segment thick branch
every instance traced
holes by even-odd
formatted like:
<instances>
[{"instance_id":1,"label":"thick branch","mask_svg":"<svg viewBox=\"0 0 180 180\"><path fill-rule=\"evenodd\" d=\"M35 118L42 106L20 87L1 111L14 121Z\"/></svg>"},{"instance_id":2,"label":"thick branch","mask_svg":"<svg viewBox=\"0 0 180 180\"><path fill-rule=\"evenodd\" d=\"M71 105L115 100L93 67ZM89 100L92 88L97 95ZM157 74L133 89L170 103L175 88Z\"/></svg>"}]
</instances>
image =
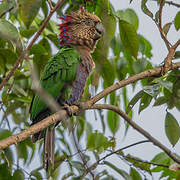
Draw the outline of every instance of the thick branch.
<instances>
[{"instance_id":1,"label":"thick branch","mask_svg":"<svg viewBox=\"0 0 180 180\"><path fill-rule=\"evenodd\" d=\"M25 50L23 51L16 62L11 70L8 74L3 80L0 85L0 90L6 85L8 81L14 73L15 71L19 66L21 64L27 53L31 48L34 43L38 38L44 29L47 25L51 17L56 10L63 4L64 0L59 0L56 5L53 9L54 10L51 10L49 14L41 26L38 32L37 32L32 40Z\"/></svg>"},{"instance_id":2,"label":"thick branch","mask_svg":"<svg viewBox=\"0 0 180 180\"><path fill-rule=\"evenodd\" d=\"M37 123L34 125L33 125L26 130L24 130L21 132L15 135L9 137L0 141L0 149L3 149L13 144L15 144L22 141L31 135L36 133L42 130L51 125L56 123L56 122L65 120L69 118L68 114L67 114L66 110L61 110L56 113L46 118L38 123ZM74 113L78 112L78 107L76 106L70 106L72 113Z\"/></svg>"},{"instance_id":3,"label":"thick branch","mask_svg":"<svg viewBox=\"0 0 180 180\"><path fill-rule=\"evenodd\" d=\"M109 87L102 91L98 94L92 98L88 101L85 103L88 104L88 106L94 104L104 97L116 90L121 88L129 84L133 83L137 81L145 78L148 77L156 76L161 75L161 69L164 67L162 66L160 67L159 67L152 69L147 70L138 74L132 76L119 82L118 82L115 84ZM176 63L172 64L171 70L175 69L180 68L180 62Z\"/></svg>"},{"instance_id":4,"label":"thick branch","mask_svg":"<svg viewBox=\"0 0 180 180\"><path fill-rule=\"evenodd\" d=\"M180 164L180 159L177 158L167 147L162 144L156 139L152 136L146 131L133 121L132 121L130 117L120 109L117 107L112 105L104 104L95 104L90 107L90 109L108 109L113 111L117 113L122 117L123 117L125 121L126 121L135 129L141 134L143 135L150 141L155 145L159 147L161 149L171 158L177 163Z\"/></svg>"}]
</instances>

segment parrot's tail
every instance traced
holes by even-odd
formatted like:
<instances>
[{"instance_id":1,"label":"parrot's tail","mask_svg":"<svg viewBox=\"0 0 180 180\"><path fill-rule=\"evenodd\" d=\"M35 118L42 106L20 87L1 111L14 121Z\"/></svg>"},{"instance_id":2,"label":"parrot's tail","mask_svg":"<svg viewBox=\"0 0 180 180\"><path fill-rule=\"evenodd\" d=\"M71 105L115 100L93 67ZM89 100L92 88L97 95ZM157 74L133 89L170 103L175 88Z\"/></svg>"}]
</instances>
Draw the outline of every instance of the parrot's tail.
<instances>
[{"instance_id":1,"label":"parrot's tail","mask_svg":"<svg viewBox=\"0 0 180 180\"><path fill-rule=\"evenodd\" d=\"M45 170L48 171L48 168L51 167L51 169L54 169L54 145L55 147L54 143L55 137L54 138L55 131L55 127L48 127L46 130L46 132L44 140L44 149L43 164Z\"/></svg>"}]
</instances>

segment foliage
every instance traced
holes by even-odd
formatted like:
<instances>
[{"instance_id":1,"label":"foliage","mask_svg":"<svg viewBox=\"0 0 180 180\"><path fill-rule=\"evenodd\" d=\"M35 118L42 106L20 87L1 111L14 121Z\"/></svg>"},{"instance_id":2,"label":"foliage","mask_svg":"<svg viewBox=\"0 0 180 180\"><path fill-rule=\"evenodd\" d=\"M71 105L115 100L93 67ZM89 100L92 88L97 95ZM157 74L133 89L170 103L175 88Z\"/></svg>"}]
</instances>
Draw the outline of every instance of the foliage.
<instances>
[{"instance_id":1,"label":"foliage","mask_svg":"<svg viewBox=\"0 0 180 180\"><path fill-rule=\"evenodd\" d=\"M101 19L106 31L103 39L99 42L93 55L96 65L96 69L92 74L88 82L88 86L85 91L83 99L89 99L91 93L89 87L94 87L96 95L100 88L105 88L132 75L137 74L151 68L156 67L151 63L152 53L152 47L150 42L138 31L139 21L137 14L133 9L127 9L115 11L110 0L75 0L71 1L66 0L60 8L56 12L57 16L73 11L77 11L80 6L86 6L89 12L95 12ZM23 179L27 177L32 180L39 179L50 176L54 179L58 179L59 171L62 164L66 164L68 166L61 179L73 178L71 179L78 179L83 178L86 171L83 163L77 158L68 135L68 130L62 126L58 126L56 133L55 169L46 174L39 166L34 167L33 158L37 158L36 149L41 160L42 146L42 142L33 144L30 138L14 146L10 146L4 150L0 151L0 179ZM18 57L38 30L49 13L48 1L44 0L3 0L0 6L0 83L12 68ZM130 100L127 87L123 88L122 92L114 92L103 99L104 103L109 103L116 106L121 106L133 118L133 107L139 102L139 113L145 110L153 104L154 107L164 105L167 112L164 122L166 135L172 146L175 146L180 136L180 129L177 121L170 110L175 108L180 112L180 70L174 70L162 77L157 77L142 79L139 84L141 84L141 90ZM15 72L1 92L0 91L1 99L0 110L2 114L0 124L0 140L29 127L29 107L34 93L31 88L31 79L28 60L24 59L23 63ZM94 160L99 161L105 153L118 149L116 142L117 132L121 132L123 122L117 113L109 111L96 111L95 113L102 125L102 129L97 131L96 127L94 127L88 116L84 113L70 121L71 127L75 127L75 135L78 141L85 150L82 153L87 164ZM29 52L29 58L35 65L40 75L48 59L52 56L59 46L58 41L58 30L56 24L59 23L55 18L51 18L39 39L32 47ZM161 178L166 177L171 179L180 177L179 172L174 172L165 167L157 166L155 167L143 161L139 158L129 155L125 156L122 152L118 152L117 158L126 162L130 168L129 172L112 164L109 160L104 161L104 165L112 169L125 179L139 180L143 178L144 171L151 175L156 172L161 172ZM173 164L173 161L164 153L159 153L151 162L167 165ZM169 30L173 22L177 31L180 29L180 11L174 16L174 21L166 24L163 30L166 36ZM147 0L143 0L141 6L142 12L157 21L157 13L153 14L148 7ZM115 179L108 170L97 171L96 177L100 179ZM107 137L105 132L110 130L112 137ZM180 57L178 50L173 58L177 59ZM121 133L120 136L125 136L129 127L126 123L126 130L125 134ZM129 85L135 90L137 83ZM33 170L29 171L29 167L33 166ZM54 6L56 1L51 1ZM95 164L94 169L99 165ZM158 7L159 1L156 2ZM22 167L18 165L21 163Z\"/></svg>"}]
</instances>

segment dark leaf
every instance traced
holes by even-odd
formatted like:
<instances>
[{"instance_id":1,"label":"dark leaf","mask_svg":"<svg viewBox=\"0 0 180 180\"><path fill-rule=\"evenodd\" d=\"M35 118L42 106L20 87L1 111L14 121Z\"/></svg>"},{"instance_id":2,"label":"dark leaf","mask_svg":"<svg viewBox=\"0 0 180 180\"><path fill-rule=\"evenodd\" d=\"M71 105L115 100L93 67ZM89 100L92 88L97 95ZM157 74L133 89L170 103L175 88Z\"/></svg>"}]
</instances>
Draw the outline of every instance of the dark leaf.
<instances>
[{"instance_id":1,"label":"dark leaf","mask_svg":"<svg viewBox=\"0 0 180 180\"><path fill-rule=\"evenodd\" d=\"M29 27L36 16L40 8L41 4L41 0L19 0L20 10L20 16L23 22L26 26L28 29Z\"/></svg>"},{"instance_id":2,"label":"dark leaf","mask_svg":"<svg viewBox=\"0 0 180 180\"><path fill-rule=\"evenodd\" d=\"M152 85L148 85L143 87L143 91L150 95L151 96L155 98L156 98L159 93L160 87L160 85L158 84L154 84Z\"/></svg>"},{"instance_id":3,"label":"dark leaf","mask_svg":"<svg viewBox=\"0 0 180 180\"><path fill-rule=\"evenodd\" d=\"M131 168L130 171L130 175L132 179L133 180L141 180L142 179L139 173L133 168Z\"/></svg>"},{"instance_id":4,"label":"dark leaf","mask_svg":"<svg viewBox=\"0 0 180 180\"><path fill-rule=\"evenodd\" d=\"M129 23L133 25L136 31L137 31L139 23L138 17L133 9L128 9L124 10L118 10L116 13L116 14L120 19L121 20L127 21Z\"/></svg>"},{"instance_id":5,"label":"dark leaf","mask_svg":"<svg viewBox=\"0 0 180 180\"><path fill-rule=\"evenodd\" d=\"M167 112L165 120L165 126L166 136L167 136L169 140L173 147L174 145L175 147L175 145L179 139L180 137L180 129L179 125L177 121L171 113Z\"/></svg>"},{"instance_id":6,"label":"dark leaf","mask_svg":"<svg viewBox=\"0 0 180 180\"><path fill-rule=\"evenodd\" d=\"M139 109L138 113L139 113L148 107L151 102L152 98L153 97L148 94L146 93L145 92L141 99L139 107Z\"/></svg>"},{"instance_id":7,"label":"dark leaf","mask_svg":"<svg viewBox=\"0 0 180 180\"><path fill-rule=\"evenodd\" d=\"M156 99L154 104L152 105L155 106L159 106L168 102L168 99L164 96L160 96L162 97L159 97Z\"/></svg>"},{"instance_id":8,"label":"dark leaf","mask_svg":"<svg viewBox=\"0 0 180 180\"><path fill-rule=\"evenodd\" d=\"M147 1L148 0L142 0L141 4L141 8L144 13L150 17L153 18L153 14L152 13L148 8L146 5Z\"/></svg>"},{"instance_id":9,"label":"dark leaf","mask_svg":"<svg viewBox=\"0 0 180 180\"><path fill-rule=\"evenodd\" d=\"M19 37L19 34L16 27L12 24L6 20L4 19L0 19L0 37L4 39L9 40L16 44L16 46L20 49L22 49L22 45Z\"/></svg>"},{"instance_id":10,"label":"dark leaf","mask_svg":"<svg viewBox=\"0 0 180 180\"><path fill-rule=\"evenodd\" d=\"M180 10L176 15L174 20L174 24L177 31L180 29Z\"/></svg>"},{"instance_id":11,"label":"dark leaf","mask_svg":"<svg viewBox=\"0 0 180 180\"><path fill-rule=\"evenodd\" d=\"M128 114L134 106L141 98L144 94L143 90L142 90L138 92L131 100L128 105L127 109L126 110L127 115Z\"/></svg>"},{"instance_id":12,"label":"dark leaf","mask_svg":"<svg viewBox=\"0 0 180 180\"><path fill-rule=\"evenodd\" d=\"M139 48L139 41L138 36L135 30L134 26L123 20L120 20L119 22L120 36L124 49L131 55L135 58L137 58L137 56Z\"/></svg>"},{"instance_id":13,"label":"dark leaf","mask_svg":"<svg viewBox=\"0 0 180 180\"><path fill-rule=\"evenodd\" d=\"M21 170L17 170L15 171L14 171L13 175L12 180L24 180L25 177L24 176L23 172Z\"/></svg>"},{"instance_id":14,"label":"dark leaf","mask_svg":"<svg viewBox=\"0 0 180 180\"><path fill-rule=\"evenodd\" d=\"M2 140L12 135L11 131L3 129L0 129L0 140Z\"/></svg>"},{"instance_id":15,"label":"dark leaf","mask_svg":"<svg viewBox=\"0 0 180 180\"><path fill-rule=\"evenodd\" d=\"M104 164L110 167L114 170L124 178L124 180L132 180L131 176L125 171L121 169L120 169L111 163L107 161L104 161Z\"/></svg>"},{"instance_id":16,"label":"dark leaf","mask_svg":"<svg viewBox=\"0 0 180 180\"><path fill-rule=\"evenodd\" d=\"M120 119L118 114L110 110L108 111L108 115L107 119L108 125L112 133L114 134L118 131L120 123Z\"/></svg>"}]
</instances>

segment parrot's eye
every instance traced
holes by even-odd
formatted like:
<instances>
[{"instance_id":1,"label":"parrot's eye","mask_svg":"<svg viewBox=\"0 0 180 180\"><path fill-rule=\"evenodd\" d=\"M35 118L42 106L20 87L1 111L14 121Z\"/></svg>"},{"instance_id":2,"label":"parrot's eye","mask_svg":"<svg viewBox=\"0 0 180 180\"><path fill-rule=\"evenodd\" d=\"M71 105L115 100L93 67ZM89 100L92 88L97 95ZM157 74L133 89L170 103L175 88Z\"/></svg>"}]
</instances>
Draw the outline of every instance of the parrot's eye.
<instances>
[{"instance_id":1,"label":"parrot's eye","mask_svg":"<svg viewBox=\"0 0 180 180\"><path fill-rule=\"evenodd\" d=\"M89 26L90 26L94 25L94 23L92 19L86 19L85 24Z\"/></svg>"}]
</instances>

